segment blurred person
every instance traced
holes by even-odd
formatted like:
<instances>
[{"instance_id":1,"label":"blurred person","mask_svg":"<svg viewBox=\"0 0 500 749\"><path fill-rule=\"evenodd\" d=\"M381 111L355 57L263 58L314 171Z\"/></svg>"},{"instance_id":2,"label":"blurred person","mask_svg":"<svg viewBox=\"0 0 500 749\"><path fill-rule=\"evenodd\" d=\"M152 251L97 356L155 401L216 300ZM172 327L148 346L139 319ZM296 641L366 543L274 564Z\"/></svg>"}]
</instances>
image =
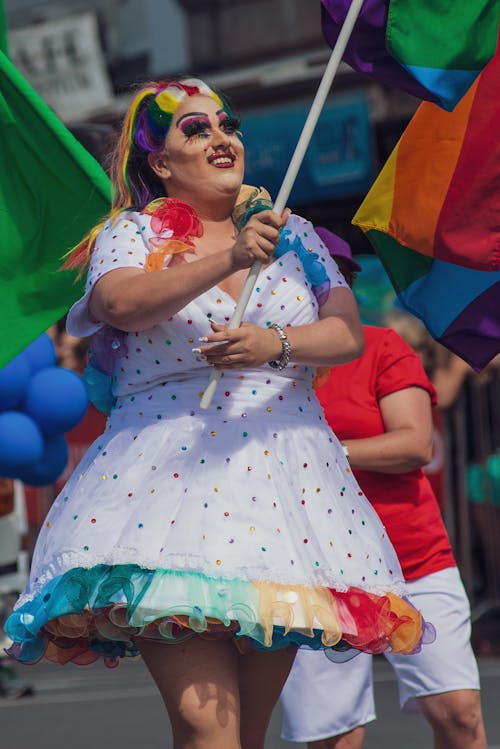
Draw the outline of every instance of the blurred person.
<instances>
[{"instance_id":1,"label":"blurred person","mask_svg":"<svg viewBox=\"0 0 500 749\"><path fill-rule=\"evenodd\" d=\"M425 371L436 391L438 408L443 410L452 406L461 391L468 376L475 373L472 367L461 358L434 340L421 321L409 314L398 311L393 311L386 316L385 324L397 332L411 347L418 355Z\"/></svg>"},{"instance_id":2,"label":"blurred person","mask_svg":"<svg viewBox=\"0 0 500 749\"><path fill-rule=\"evenodd\" d=\"M436 393L416 354L395 331L364 325L366 347L363 356L349 363L333 367L327 379L315 389L328 422L343 444L351 466L361 488L380 516L397 552L412 600L437 630L436 640L420 652L405 657L389 652L383 653L394 669L398 682L401 708L405 711L420 710L432 729L435 749L487 749L480 701L478 669L470 643L470 608L435 497L421 468L430 460L432 439L432 406L436 404ZM371 655L363 654L346 664L333 664L319 652L299 650L281 697L284 714L282 737L288 741L307 742L309 749L360 749L364 741L365 724L375 719ZM349 284L353 285L360 267L351 256L349 245L319 226L317 230Z\"/></svg>"},{"instance_id":3,"label":"blurred person","mask_svg":"<svg viewBox=\"0 0 500 749\"><path fill-rule=\"evenodd\" d=\"M114 139L116 138L115 128L110 123L82 122L72 124L69 129L75 137L87 151L89 151L107 172L109 172Z\"/></svg>"},{"instance_id":4,"label":"blurred person","mask_svg":"<svg viewBox=\"0 0 500 749\"><path fill-rule=\"evenodd\" d=\"M159 688L171 720L176 748L261 749L271 714L298 647L304 642L343 658L360 650L380 651L390 646L401 652L413 651L422 637L422 617L403 597L405 588L396 555L373 508L361 495L338 441L325 422L311 386L315 366L345 362L361 354L364 339L353 294L310 224L300 217L272 212L260 189L242 186L245 153L236 118L224 101L201 80L148 83L133 97L115 153L113 177L115 199L111 216L93 230L71 256L74 264L88 268L86 294L68 313L69 334L91 337L91 363L102 384L108 383L111 409L105 432L92 445L51 508L38 539L29 582L6 626L14 641L12 654L28 663L39 659L86 664L101 657L112 666L122 657L141 654ZM227 326L251 266L256 262L264 264L241 328ZM202 409L198 400L214 367L223 375L210 409Z\"/></svg>"},{"instance_id":5,"label":"blurred person","mask_svg":"<svg viewBox=\"0 0 500 749\"><path fill-rule=\"evenodd\" d=\"M461 549L461 557L469 555L472 571L468 584L473 603L487 613L489 608L495 609L498 601L500 580L500 549L498 543L498 533L500 526L500 506L497 480L499 460L498 423L500 415L497 386L499 357L495 357L479 374L472 367L432 338L420 320L404 312L392 311L386 318L387 325L400 334L419 356L425 370L437 392L437 408L433 410L434 429L433 440L433 459L423 469L430 480L442 509L446 511L446 502L452 500L456 514L462 514L458 504L462 493L454 490L457 481L463 482L469 504L467 510L470 514L469 534L470 540L467 547ZM477 651L487 653L499 650L498 636L484 623L476 623L473 641ZM461 432L459 440L465 447L466 465L461 464L462 449L456 450L455 438L457 429ZM444 471L446 458L444 443L446 433L448 442L448 471ZM459 422L454 419L457 411Z\"/></svg>"},{"instance_id":6,"label":"blurred person","mask_svg":"<svg viewBox=\"0 0 500 749\"><path fill-rule=\"evenodd\" d=\"M1 628L7 617L11 613L13 604L17 595L26 583L26 575L23 568L22 541L23 536L27 529L26 524L23 489L21 482L5 477L0 477L0 699L15 699L33 694L33 686L20 680L12 665L6 662L6 655L4 649L11 644L9 640L1 634Z\"/></svg>"},{"instance_id":7,"label":"blurred person","mask_svg":"<svg viewBox=\"0 0 500 749\"><path fill-rule=\"evenodd\" d=\"M70 335L66 329L67 315L60 319L46 331L50 337L54 345L57 365L74 371L83 376L88 360L89 338Z\"/></svg>"}]
</instances>

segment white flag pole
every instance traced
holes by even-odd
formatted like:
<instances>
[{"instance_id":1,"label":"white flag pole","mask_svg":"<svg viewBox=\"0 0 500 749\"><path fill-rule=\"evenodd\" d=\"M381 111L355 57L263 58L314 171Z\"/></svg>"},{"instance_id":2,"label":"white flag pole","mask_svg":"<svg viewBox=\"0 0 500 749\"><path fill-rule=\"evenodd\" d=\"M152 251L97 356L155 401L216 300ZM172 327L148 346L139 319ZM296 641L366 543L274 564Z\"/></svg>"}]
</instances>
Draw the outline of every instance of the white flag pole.
<instances>
[{"instance_id":1,"label":"white flag pole","mask_svg":"<svg viewBox=\"0 0 500 749\"><path fill-rule=\"evenodd\" d=\"M336 74L346 47L365 0L353 0L345 19L314 99L280 189L273 207L274 211L281 215L284 210L315 128ZM228 324L228 328L234 329L239 327L259 274L261 267L261 263L257 262L252 265L234 312ZM209 407L221 375L221 370L214 370L211 375L207 386L200 401L200 407L205 409Z\"/></svg>"}]
</instances>

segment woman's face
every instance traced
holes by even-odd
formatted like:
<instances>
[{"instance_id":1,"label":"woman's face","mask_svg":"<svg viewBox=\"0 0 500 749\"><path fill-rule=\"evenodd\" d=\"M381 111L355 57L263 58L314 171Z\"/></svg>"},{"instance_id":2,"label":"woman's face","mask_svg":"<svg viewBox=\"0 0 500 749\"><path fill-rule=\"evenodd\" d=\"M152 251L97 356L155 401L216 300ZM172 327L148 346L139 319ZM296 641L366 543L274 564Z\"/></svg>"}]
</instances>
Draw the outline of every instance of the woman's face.
<instances>
[{"instance_id":1,"label":"woman's face","mask_svg":"<svg viewBox=\"0 0 500 749\"><path fill-rule=\"evenodd\" d=\"M155 172L164 182L169 197L175 197L192 203L195 198L212 202L214 198L237 197L242 183L244 170L244 149L237 132L238 124L212 98L202 95L185 97L175 112L162 152L150 155L150 164Z\"/></svg>"}]
</instances>

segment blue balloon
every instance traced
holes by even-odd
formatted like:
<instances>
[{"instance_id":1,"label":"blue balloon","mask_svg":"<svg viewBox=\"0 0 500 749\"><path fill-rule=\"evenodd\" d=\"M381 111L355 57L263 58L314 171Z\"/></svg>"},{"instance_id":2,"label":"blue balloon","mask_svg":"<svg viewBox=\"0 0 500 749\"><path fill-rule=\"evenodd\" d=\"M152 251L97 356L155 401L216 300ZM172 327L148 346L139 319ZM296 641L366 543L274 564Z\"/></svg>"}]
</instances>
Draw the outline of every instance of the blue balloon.
<instances>
[{"instance_id":1,"label":"blue balloon","mask_svg":"<svg viewBox=\"0 0 500 749\"><path fill-rule=\"evenodd\" d=\"M32 377L29 383L24 404L24 409L34 420L46 435L51 435L68 431L80 421L86 412L88 401L85 385L81 377L73 371L60 367L49 367L41 370Z\"/></svg>"},{"instance_id":2,"label":"blue balloon","mask_svg":"<svg viewBox=\"0 0 500 749\"><path fill-rule=\"evenodd\" d=\"M23 353L28 362L30 369L32 375L45 368L56 365L56 351L52 340L48 334L44 333L36 339L25 349Z\"/></svg>"},{"instance_id":3,"label":"blue balloon","mask_svg":"<svg viewBox=\"0 0 500 749\"><path fill-rule=\"evenodd\" d=\"M24 398L27 388L30 376L30 369L29 364L23 352L12 360L4 367L0 371L0 411L15 409L20 405Z\"/></svg>"},{"instance_id":4,"label":"blue balloon","mask_svg":"<svg viewBox=\"0 0 500 749\"><path fill-rule=\"evenodd\" d=\"M23 413L15 411L6 411L0 414L0 462L1 472L4 476L16 478L19 470L39 460L42 456L44 446L43 437L38 426L30 417Z\"/></svg>"},{"instance_id":5,"label":"blue balloon","mask_svg":"<svg viewBox=\"0 0 500 749\"><path fill-rule=\"evenodd\" d=\"M65 469L68 459L68 446L63 434L58 434L52 437L46 438L42 455L40 459L35 463L21 470L18 477L25 483L35 486L45 486L53 483L58 479Z\"/></svg>"}]
</instances>

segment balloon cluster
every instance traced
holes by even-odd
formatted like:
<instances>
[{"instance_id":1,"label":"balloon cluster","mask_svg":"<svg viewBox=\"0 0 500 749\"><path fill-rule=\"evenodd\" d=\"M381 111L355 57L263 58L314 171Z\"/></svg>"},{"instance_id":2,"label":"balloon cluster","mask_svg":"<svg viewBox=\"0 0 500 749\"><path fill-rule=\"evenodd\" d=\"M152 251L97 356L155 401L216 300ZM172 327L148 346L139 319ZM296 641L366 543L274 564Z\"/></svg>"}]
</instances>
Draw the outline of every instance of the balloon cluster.
<instances>
[{"instance_id":1,"label":"balloon cluster","mask_svg":"<svg viewBox=\"0 0 500 749\"><path fill-rule=\"evenodd\" d=\"M15 478L32 485L41 486L53 483L63 472L68 459L68 448L64 434L78 423L85 413L88 403L85 386L79 375L72 371L56 365L56 351L50 338L45 332L0 371L0 476Z\"/></svg>"}]
</instances>

